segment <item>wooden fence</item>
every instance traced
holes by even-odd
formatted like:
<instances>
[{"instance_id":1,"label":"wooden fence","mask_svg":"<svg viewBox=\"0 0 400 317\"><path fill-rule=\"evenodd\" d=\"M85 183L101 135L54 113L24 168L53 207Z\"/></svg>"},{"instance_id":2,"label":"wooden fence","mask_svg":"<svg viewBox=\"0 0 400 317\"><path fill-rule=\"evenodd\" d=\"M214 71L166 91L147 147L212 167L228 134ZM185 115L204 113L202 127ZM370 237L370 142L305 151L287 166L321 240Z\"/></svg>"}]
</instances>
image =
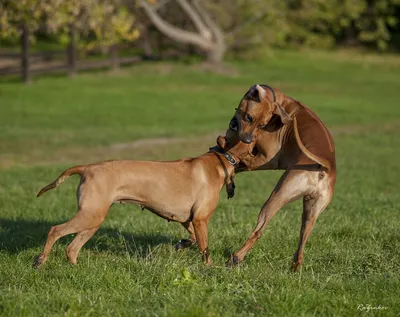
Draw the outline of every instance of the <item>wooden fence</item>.
<instances>
[{"instance_id":1,"label":"wooden fence","mask_svg":"<svg viewBox=\"0 0 400 317\"><path fill-rule=\"evenodd\" d=\"M66 72L72 77L78 72L76 71L100 68L106 68L119 69L120 65L132 64L141 60L141 56L119 57L119 46L115 45L109 48L109 54L108 58L97 60L78 60L78 52L75 37L74 30L71 26L69 35L70 41L66 50L59 50L35 52L30 52L29 37L29 29L25 24L22 29L19 53L11 52L0 52L0 75L10 75L21 74L22 81L29 83L33 74L38 74L60 72ZM64 59L59 57L64 55Z\"/></svg>"}]
</instances>

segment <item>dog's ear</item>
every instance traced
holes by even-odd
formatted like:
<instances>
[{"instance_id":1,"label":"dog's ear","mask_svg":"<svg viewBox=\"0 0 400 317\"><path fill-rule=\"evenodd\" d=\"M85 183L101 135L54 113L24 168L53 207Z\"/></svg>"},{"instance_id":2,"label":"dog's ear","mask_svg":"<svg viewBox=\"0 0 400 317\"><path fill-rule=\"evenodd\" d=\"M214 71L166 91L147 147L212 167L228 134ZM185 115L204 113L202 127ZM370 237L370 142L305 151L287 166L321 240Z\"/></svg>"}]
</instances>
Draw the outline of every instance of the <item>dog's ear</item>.
<instances>
[{"instance_id":1,"label":"dog's ear","mask_svg":"<svg viewBox=\"0 0 400 317\"><path fill-rule=\"evenodd\" d=\"M226 142L226 138L222 136L219 136L216 141L218 146L223 149L225 149Z\"/></svg>"},{"instance_id":2,"label":"dog's ear","mask_svg":"<svg viewBox=\"0 0 400 317\"><path fill-rule=\"evenodd\" d=\"M282 123L286 125L291 123L292 121L292 119L278 102L274 102L275 106L276 106L274 111L273 112L273 113L278 115L280 118L282 122Z\"/></svg>"},{"instance_id":3,"label":"dog's ear","mask_svg":"<svg viewBox=\"0 0 400 317\"><path fill-rule=\"evenodd\" d=\"M243 98L245 99L252 100L257 102L261 102L262 100L266 98L267 94L266 92L260 85L256 84L256 85L251 86L249 90L248 90Z\"/></svg>"},{"instance_id":4,"label":"dog's ear","mask_svg":"<svg viewBox=\"0 0 400 317\"><path fill-rule=\"evenodd\" d=\"M261 86L257 84L255 87L258 92L258 96L260 100L261 101L266 98L267 94L267 93Z\"/></svg>"}]
</instances>

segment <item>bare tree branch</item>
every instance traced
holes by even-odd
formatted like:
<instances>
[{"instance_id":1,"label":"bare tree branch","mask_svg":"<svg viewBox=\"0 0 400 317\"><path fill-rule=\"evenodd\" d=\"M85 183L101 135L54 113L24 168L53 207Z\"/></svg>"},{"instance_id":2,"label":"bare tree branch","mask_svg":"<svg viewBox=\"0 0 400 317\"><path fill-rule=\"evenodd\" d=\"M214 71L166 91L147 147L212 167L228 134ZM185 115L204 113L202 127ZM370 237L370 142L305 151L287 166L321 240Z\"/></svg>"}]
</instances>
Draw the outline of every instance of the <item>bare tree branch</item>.
<instances>
[{"instance_id":1,"label":"bare tree branch","mask_svg":"<svg viewBox=\"0 0 400 317\"><path fill-rule=\"evenodd\" d=\"M192 44L206 52L208 61L214 64L217 64L221 62L226 51L226 44L224 34L214 21L211 18L207 11L203 9L197 0L193 0L191 3L186 0L176 0L183 10L193 22L199 33L192 32L181 29L174 26L162 18L156 11L156 6L153 6L145 0L138 0L139 5L143 8L148 17L157 29L165 35L178 42Z\"/></svg>"},{"instance_id":2,"label":"bare tree branch","mask_svg":"<svg viewBox=\"0 0 400 317\"><path fill-rule=\"evenodd\" d=\"M158 29L161 32L165 35L179 42L184 43L193 44L207 51L209 51L212 47L212 42L201 36L195 33L182 30L174 26L162 19L158 13L154 9L147 1L143 0L139 0L139 4L144 10L152 22Z\"/></svg>"},{"instance_id":3,"label":"bare tree branch","mask_svg":"<svg viewBox=\"0 0 400 317\"><path fill-rule=\"evenodd\" d=\"M199 32L201 36L205 37L207 40L211 41L212 39L212 33L204 23L199 15L192 7L188 2L187 0L176 0L181 7L183 9L193 22L196 28Z\"/></svg>"},{"instance_id":4,"label":"bare tree branch","mask_svg":"<svg viewBox=\"0 0 400 317\"><path fill-rule=\"evenodd\" d=\"M200 14L202 18L214 34L216 42L218 49L222 55L224 54L226 50L226 46L225 37L222 31L218 26L212 19L208 13L200 4L198 0L193 0L193 4L196 8L197 10Z\"/></svg>"},{"instance_id":5,"label":"bare tree branch","mask_svg":"<svg viewBox=\"0 0 400 317\"><path fill-rule=\"evenodd\" d=\"M172 0L161 0L163 1L159 1L154 7L154 10L157 11L163 7L171 1Z\"/></svg>"},{"instance_id":6,"label":"bare tree branch","mask_svg":"<svg viewBox=\"0 0 400 317\"><path fill-rule=\"evenodd\" d=\"M228 32L228 35L234 35L236 34L243 29L248 26L263 19L264 18L268 15L268 12L265 12L261 13L251 19L244 22L244 23L237 26Z\"/></svg>"},{"instance_id":7,"label":"bare tree branch","mask_svg":"<svg viewBox=\"0 0 400 317\"><path fill-rule=\"evenodd\" d=\"M199 12L202 18L208 26L212 31L213 32L217 42L221 42L220 41L224 42L224 36L221 30L217 25L212 19L206 10L202 7L198 1L199 0L193 0L193 4L196 8L198 12Z\"/></svg>"}]
</instances>

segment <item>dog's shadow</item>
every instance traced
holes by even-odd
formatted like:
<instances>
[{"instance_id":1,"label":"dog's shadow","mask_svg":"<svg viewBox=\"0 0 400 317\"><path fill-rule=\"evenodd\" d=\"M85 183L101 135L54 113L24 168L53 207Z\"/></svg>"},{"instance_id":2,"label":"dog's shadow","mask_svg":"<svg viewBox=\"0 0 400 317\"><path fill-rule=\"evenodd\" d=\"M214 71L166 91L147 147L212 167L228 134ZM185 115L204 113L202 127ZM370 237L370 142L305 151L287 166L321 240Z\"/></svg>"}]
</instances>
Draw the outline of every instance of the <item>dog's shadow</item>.
<instances>
[{"instance_id":1,"label":"dog's shadow","mask_svg":"<svg viewBox=\"0 0 400 317\"><path fill-rule=\"evenodd\" d=\"M100 228L96 234L85 244L84 248L99 251L107 251L115 253L127 253L141 258L145 258L150 254L153 247L164 244L172 244L174 242L173 237L161 234L140 234L120 232L116 229L110 228ZM24 220L16 220L0 218L0 249L10 254L16 254L22 251L43 246L46 240L50 227L55 224L46 221ZM73 236L71 235L61 239L57 242L65 246L71 241Z\"/></svg>"}]
</instances>

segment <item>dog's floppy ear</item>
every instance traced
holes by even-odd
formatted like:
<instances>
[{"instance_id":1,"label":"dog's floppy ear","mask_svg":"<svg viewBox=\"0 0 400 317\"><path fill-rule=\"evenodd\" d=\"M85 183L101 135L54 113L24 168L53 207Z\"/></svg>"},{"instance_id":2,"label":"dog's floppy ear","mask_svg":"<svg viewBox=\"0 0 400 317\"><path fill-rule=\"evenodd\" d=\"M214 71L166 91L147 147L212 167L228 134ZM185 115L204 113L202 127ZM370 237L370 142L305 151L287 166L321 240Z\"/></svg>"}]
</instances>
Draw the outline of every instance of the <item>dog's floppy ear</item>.
<instances>
[{"instance_id":1,"label":"dog's floppy ear","mask_svg":"<svg viewBox=\"0 0 400 317\"><path fill-rule=\"evenodd\" d=\"M267 93L261 86L257 84L256 87L255 87L258 92L258 96L260 100L261 101L266 98L267 94Z\"/></svg>"},{"instance_id":2,"label":"dog's floppy ear","mask_svg":"<svg viewBox=\"0 0 400 317\"><path fill-rule=\"evenodd\" d=\"M276 107L273 113L278 115L280 118L282 122L282 123L286 125L291 123L292 121L292 119L278 102L276 102L274 103Z\"/></svg>"},{"instance_id":3,"label":"dog's floppy ear","mask_svg":"<svg viewBox=\"0 0 400 317\"><path fill-rule=\"evenodd\" d=\"M226 138L222 136L219 136L216 141L218 146L223 149L225 149L226 143Z\"/></svg>"}]
</instances>

